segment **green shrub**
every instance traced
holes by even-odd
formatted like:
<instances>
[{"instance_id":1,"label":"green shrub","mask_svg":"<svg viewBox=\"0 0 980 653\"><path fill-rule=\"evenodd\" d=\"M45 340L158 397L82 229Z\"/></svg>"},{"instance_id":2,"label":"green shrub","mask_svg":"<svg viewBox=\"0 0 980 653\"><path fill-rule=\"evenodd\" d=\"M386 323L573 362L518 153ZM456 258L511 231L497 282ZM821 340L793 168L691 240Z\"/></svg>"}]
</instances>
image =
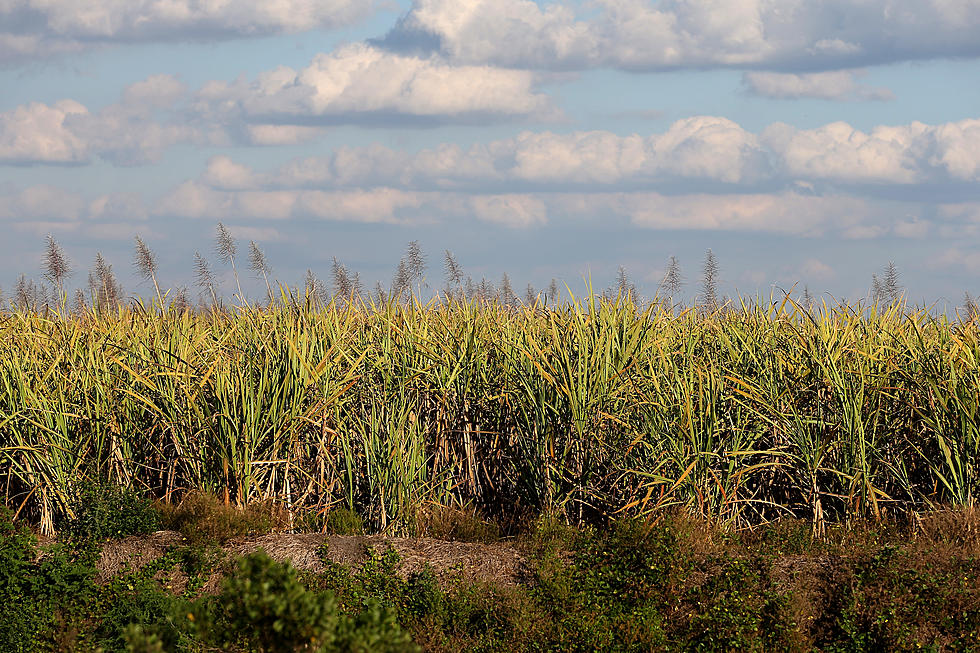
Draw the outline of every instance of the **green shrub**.
<instances>
[{"instance_id":1,"label":"green shrub","mask_svg":"<svg viewBox=\"0 0 980 653\"><path fill-rule=\"evenodd\" d=\"M362 535L364 532L364 523L362 518L358 514L347 508L339 507L331 510L328 514L326 519L325 528L326 532L338 535Z\"/></svg>"},{"instance_id":2,"label":"green shrub","mask_svg":"<svg viewBox=\"0 0 980 653\"><path fill-rule=\"evenodd\" d=\"M694 651L753 651L792 650L790 634L796 628L788 613L788 598L770 588L760 571L747 561L732 560L726 562L701 585L690 589L687 597L689 604L698 607L682 637Z\"/></svg>"},{"instance_id":3,"label":"green shrub","mask_svg":"<svg viewBox=\"0 0 980 653\"><path fill-rule=\"evenodd\" d=\"M101 646L110 651L123 650L137 641L135 627L148 638L146 645L150 642L158 642L168 650L174 650L184 635L174 621L173 615L180 615L184 602L162 589L152 576L153 568L131 576L121 578L104 589L98 619L100 623L94 634Z\"/></svg>"},{"instance_id":4,"label":"green shrub","mask_svg":"<svg viewBox=\"0 0 980 653\"><path fill-rule=\"evenodd\" d=\"M94 591L93 579L95 572L90 551L74 552L61 545L55 545L39 552L35 537L27 528L14 522L6 508L0 507L0 615L0 651L7 653L31 652L43 649L51 637L54 623L60 613L62 621L70 621L80 612Z\"/></svg>"},{"instance_id":5,"label":"green shrub","mask_svg":"<svg viewBox=\"0 0 980 653\"><path fill-rule=\"evenodd\" d=\"M77 485L71 499L70 505L75 516L65 522L65 530L71 539L82 540L101 540L153 532L160 529L160 515L149 500L133 489L98 481L84 480Z\"/></svg>"},{"instance_id":6,"label":"green shrub","mask_svg":"<svg viewBox=\"0 0 980 653\"><path fill-rule=\"evenodd\" d=\"M290 652L298 650L329 651L414 651L416 647L395 620L395 616L376 601L365 601L361 610L353 616L342 614L332 594L319 594L306 588L291 565L274 561L266 553L259 551L240 560L237 570L224 582L222 592L211 601L200 600L190 609L195 628L205 641L227 648L243 647L264 652Z\"/></svg>"},{"instance_id":7,"label":"green shrub","mask_svg":"<svg viewBox=\"0 0 980 653\"><path fill-rule=\"evenodd\" d=\"M165 650L163 642L157 634L146 632L142 626L136 624L132 624L125 629L124 636L127 653L164 653Z\"/></svg>"}]
</instances>

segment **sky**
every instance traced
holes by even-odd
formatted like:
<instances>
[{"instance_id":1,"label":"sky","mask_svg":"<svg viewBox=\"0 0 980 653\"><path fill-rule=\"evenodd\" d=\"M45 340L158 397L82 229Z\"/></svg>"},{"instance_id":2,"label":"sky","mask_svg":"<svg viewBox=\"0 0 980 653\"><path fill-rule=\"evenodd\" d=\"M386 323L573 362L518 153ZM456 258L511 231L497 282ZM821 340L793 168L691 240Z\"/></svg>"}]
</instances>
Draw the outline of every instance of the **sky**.
<instances>
[{"instance_id":1,"label":"sky","mask_svg":"<svg viewBox=\"0 0 980 653\"><path fill-rule=\"evenodd\" d=\"M366 287L389 283L408 242L418 240L428 258L427 285L443 286L443 252L451 249L467 275L497 283L506 272L517 290L545 287L553 277L574 290L611 286L621 266L646 297L656 293L670 256L676 257L686 282L681 295L696 298L706 249L712 249L720 267L720 290L728 295L764 295L794 288L831 299L860 300L889 262L894 262L910 302L945 307L980 289L980 0L272 0L0 0L0 287L8 298L20 274L41 279L46 236L62 245L73 267L69 286L83 286L98 252L110 262L130 295L153 294L133 269L133 238L140 236L158 257L161 285L194 292L194 253L210 258L231 293L231 276L215 258L214 235L220 221L236 236L243 268L250 240L264 252L277 280L296 287L309 269L328 284L334 258L359 275Z\"/></svg>"}]
</instances>

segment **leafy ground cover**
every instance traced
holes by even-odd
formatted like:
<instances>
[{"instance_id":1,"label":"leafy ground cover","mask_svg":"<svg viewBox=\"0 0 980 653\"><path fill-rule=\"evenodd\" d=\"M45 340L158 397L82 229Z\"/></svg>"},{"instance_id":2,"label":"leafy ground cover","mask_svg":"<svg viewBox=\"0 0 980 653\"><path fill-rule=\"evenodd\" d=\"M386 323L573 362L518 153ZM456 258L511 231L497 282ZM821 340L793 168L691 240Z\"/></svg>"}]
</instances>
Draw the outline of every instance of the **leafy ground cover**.
<instances>
[{"instance_id":1,"label":"leafy ground cover","mask_svg":"<svg viewBox=\"0 0 980 653\"><path fill-rule=\"evenodd\" d=\"M533 519L517 537L494 540L462 516L454 529L444 514L437 523L477 546L512 553L522 564L508 578L467 574L467 559L446 554L461 542L426 539L434 564L407 563L395 541L361 535L277 535L268 510L237 511L216 498L199 495L179 510L161 511L127 491L91 491L75 522L65 524L60 539L42 540L7 512L0 517L0 651L459 651L773 651L972 651L980 638L980 517L969 509L931 513L915 524L859 523L814 537L811 523L786 520L748 530L727 530L681 513L665 513L655 521L620 520L601 528L572 527L556 516ZM338 542L369 544L355 561L338 562ZM106 569L106 550L143 551ZM347 530L357 521L349 515L332 520ZM306 542L305 547L275 545L277 538ZM145 532L160 526L182 531Z\"/></svg>"}]
</instances>

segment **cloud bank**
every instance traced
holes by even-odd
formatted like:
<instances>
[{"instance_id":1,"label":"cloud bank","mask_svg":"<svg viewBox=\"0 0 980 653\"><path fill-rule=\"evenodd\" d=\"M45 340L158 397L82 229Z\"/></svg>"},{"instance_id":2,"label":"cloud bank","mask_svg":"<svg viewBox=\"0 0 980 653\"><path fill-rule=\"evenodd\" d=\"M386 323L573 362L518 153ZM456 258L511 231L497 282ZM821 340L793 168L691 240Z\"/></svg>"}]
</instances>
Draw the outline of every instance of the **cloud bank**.
<instances>
[{"instance_id":1,"label":"cloud bank","mask_svg":"<svg viewBox=\"0 0 980 653\"><path fill-rule=\"evenodd\" d=\"M80 51L103 45L160 41L210 41L263 36L316 29L332 29L351 24L371 13L375 3L371 0L277 0L273 1L229 0L203 2L193 0L0 0L0 64L11 64L33 59Z\"/></svg>"},{"instance_id":2,"label":"cloud bank","mask_svg":"<svg viewBox=\"0 0 980 653\"><path fill-rule=\"evenodd\" d=\"M409 190L450 190L476 192L489 189L552 190L642 190L656 188L666 193L693 189L714 192L748 192L779 187L814 193L820 188L837 187L856 193L884 188L948 185L968 188L980 180L980 120L973 119L934 125L915 122L897 126L878 126L866 133L842 121L811 129L801 129L778 122L755 134L722 117L697 116L677 121L664 132L643 136L636 134L624 136L605 131L562 133L525 131L515 137L464 147L449 143L416 152L396 150L379 145L338 149L331 156L296 159L273 171L259 172L222 157L212 159L203 178L210 186L231 190L247 188L306 189L384 186Z\"/></svg>"},{"instance_id":3,"label":"cloud bank","mask_svg":"<svg viewBox=\"0 0 980 653\"><path fill-rule=\"evenodd\" d=\"M411 10L381 42L392 49L437 51L458 62L487 63L518 68L578 69L604 66L636 71L713 67L751 68L800 72L944 57L976 56L980 51L980 4L973 0L826 0L818 3L807 0L723 0L599 0L582 6L553 2L539 4L530 0L414 0Z\"/></svg>"},{"instance_id":4,"label":"cloud bank","mask_svg":"<svg viewBox=\"0 0 980 653\"><path fill-rule=\"evenodd\" d=\"M239 79L231 83L214 81L206 85L198 92L194 108L196 113L218 120L233 116L249 122L301 125L351 123L398 125L411 124L413 120L441 123L456 121L483 122L505 118L554 118L557 114L546 95L535 92L536 77L530 72L475 65L451 65L437 58L395 54L361 42L342 47L331 53L317 55L308 67L298 71L285 67L262 73L253 80Z\"/></svg>"}]
</instances>

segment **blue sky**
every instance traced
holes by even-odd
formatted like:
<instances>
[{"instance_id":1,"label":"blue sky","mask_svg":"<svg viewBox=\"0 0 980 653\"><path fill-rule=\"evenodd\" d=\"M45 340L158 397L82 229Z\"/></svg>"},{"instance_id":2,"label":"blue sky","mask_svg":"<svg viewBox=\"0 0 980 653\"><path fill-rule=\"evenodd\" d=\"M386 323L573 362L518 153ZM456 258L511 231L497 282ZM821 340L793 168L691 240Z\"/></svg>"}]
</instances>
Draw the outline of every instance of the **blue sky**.
<instances>
[{"instance_id":1,"label":"blue sky","mask_svg":"<svg viewBox=\"0 0 980 653\"><path fill-rule=\"evenodd\" d=\"M253 239L266 253L278 280L299 285L308 268L328 282L334 256L359 273L367 286L388 282L407 241L419 240L429 257L429 284L442 285L442 250L455 251L468 275L497 282L506 271L517 288L545 286L553 276L577 289L588 275L599 288L611 283L622 265L644 293L654 294L669 256L677 256L693 298L706 248L718 255L724 292L763 293L795 285L853 300L867 294L872 275L894 260L911 301L958 305L965 291L980 294L980 62L980 0L804 1L596 0L584 3L519 0L306 0L195 2L188 0L10 0L0 3L0 222L0 286L8 296L20 273L40 278L44 237L50 234L64 247L75 269L71 285L82 286L98 251L113 263L130 294L148 293L132 274L132 238L140 234L159 256L165 286L193 286L193 252L212 256L215 224L223 221L245 246Z\"/></svg>"}]
</instances>

